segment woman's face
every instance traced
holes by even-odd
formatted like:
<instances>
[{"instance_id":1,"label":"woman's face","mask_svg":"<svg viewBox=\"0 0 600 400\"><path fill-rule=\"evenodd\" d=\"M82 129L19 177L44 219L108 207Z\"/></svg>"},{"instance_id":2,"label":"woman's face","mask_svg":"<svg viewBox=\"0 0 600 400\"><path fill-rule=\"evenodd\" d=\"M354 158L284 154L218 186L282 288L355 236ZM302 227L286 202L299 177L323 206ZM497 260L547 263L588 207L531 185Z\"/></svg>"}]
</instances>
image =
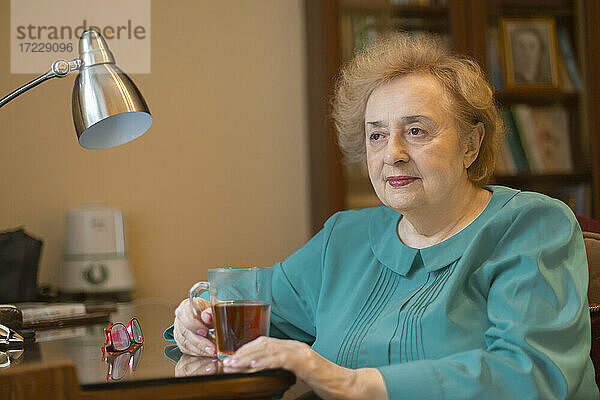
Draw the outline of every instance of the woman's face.
<instances>
[{"instance_id":1,"label":"woman's face","mask_svg":"<svg viewBox=\"0 0 600 400\"><path fill-rule=\"evenodd\" d=\"M455 118L447 109L448 98L441 85L433 76L426 74L411 74L396 79L377 88L368 99L365 114L366 147L367 161L370 179L379 198L385 205L402 213L420 207L445 207L470 183L467 176L465 164L465 153L458 132Z\"/></svg>"}]
</instances>

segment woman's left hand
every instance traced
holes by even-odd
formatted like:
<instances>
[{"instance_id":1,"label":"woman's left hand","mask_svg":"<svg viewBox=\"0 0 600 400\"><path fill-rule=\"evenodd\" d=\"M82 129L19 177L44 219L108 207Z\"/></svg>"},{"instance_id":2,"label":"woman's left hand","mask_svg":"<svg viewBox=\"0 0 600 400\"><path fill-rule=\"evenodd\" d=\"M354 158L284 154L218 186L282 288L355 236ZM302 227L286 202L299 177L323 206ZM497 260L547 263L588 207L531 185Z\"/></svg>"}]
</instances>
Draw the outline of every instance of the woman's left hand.
<instances>
[{"instance_id":1,"label":"woman's left hand","mask_svg":"<svg viewBox=\"0 0 600 400\"><path fill-rule=\"evenodd\" d=\"M290 340L283 340L267 337L261 337L243 346L234 354L223 361L224 372L233 372L246 369L268 369L281 368L293 372L298 378L302 380L318 395L324 399L387 399L387 394L384 382L380 373L375 368L366 368L354 370L341 367L327 360L311 349L306 343Z\"/></svg>"}]
</instances>

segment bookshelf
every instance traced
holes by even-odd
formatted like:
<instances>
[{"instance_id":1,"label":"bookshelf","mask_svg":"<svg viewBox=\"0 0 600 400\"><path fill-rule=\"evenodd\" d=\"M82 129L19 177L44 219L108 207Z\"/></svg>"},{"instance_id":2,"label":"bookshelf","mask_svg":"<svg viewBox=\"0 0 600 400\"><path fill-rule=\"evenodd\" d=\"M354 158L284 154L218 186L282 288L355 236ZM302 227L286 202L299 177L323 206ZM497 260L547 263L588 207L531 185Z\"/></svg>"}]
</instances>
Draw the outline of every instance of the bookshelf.
<instances>
[{"instance_id":1,"label":"bookshelf","mask_svg":"<svg viewBox=\"0 0 600 400\"><path fill-rule=\"evenodd\" d=\"M449 48L459 53L468 54L479 62L494 82L498 104L514 117L516 133L520 138L527 167L516 168L513 153L503 159L508 165L501 166L492 182L526 190L534 190L560 198L581 214L600 218L600 157L596 156L600 151L600 39L600 2L591 0L343 0L320 2L306 0L308 37L309 77L316 77L321 84L309 86L309 107L311 150L311 160L313 231L319 229L326 218L337 210L380 204L372 189L364 168L358 165L343 165L335 143L335 132L327 116L329 110L327 100L333 92L335 77L341 66L358 49L369 44L378 34L396 30L429 31L442 35ZM523 27L538 29L548 52L543 60L549 60L546 75L538 71L537 82L519 81L517 70L523 63L517 53L516 31ZM578 76L573 78L566 64L566 56L559 42L561 37L570 45L572 63ZM310 57L317 57L321 63L318 67ZM495 36L501 40L495 43L489 39ZM545 145L532 147L543 139ZM497 72L503 74L498 84ZM578 77L580 85L575 84Z\"/></svg>"},{"instance_id":2,"label":"bookshelf","mask_svg":"<svg viewBox=\"0 0 600 400\"><path fill-rule=\"evenodd\" d=\"M586 72L584 43L585 25L583 19L587 2L572 0L538 1L534 8L531 1L491 0L487 2L481 2L479 11L483 19L487 21L485 48L479 51L486 55L486 68L496 89L498 102L516 122L519 118L514 110L529 111L521 114L524 119L529 119L537 112L539 121L521 121L521 126L513 125L506 136L520 136L528 164L526 169L515 168L509 155L514 153L514 147L508 149L509 156L500 162L494 182L526 190L534 190L559 198L572 207L576 213L590 216L598 214L593 211L593 176L591 144L589 125L589 100L582 83ZM542 21L543 27L549 27L546 45L547 53L554 52L547 60L555 62L554 87L550 88L535 84L522 84L518 87L511 87L506 76L519 64L514 52L516 44L510 45L511 38L510 23L516 30L520 27L533 28L537 21ZM549 156L545 166L540 166L533 153L545 147L557 149L547 151ZM554 121L545 129L538 124L553 120L557 112L563 113L562 123ZM513 65L509 60L513 56Z\"/></svg>"}]
</instances>

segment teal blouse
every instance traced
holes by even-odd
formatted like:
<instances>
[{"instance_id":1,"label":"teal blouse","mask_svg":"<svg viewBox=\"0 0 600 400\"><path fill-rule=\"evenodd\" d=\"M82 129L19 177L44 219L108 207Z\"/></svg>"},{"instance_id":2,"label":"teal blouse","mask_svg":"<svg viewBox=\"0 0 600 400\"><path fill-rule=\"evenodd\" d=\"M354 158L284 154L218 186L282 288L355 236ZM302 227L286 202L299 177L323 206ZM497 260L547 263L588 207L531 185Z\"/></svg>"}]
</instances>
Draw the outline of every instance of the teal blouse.
<instances>
[{"instance_id":1,"label":"teal blouse","mask_svg":"<svg viewBox=\"0 0 600 400\"><path fill-rule=\"evenodd\" d=\"M491 200L480 216L463 230L437 245L419 249L405 246L396 233L401 215L387 206L337 212L310 241L284 261L273 265L271 335L309 342L315 351L336 364L350 368L376 367L382 374L390 399L597 399L599 395L594 379L594 369L589 355L591 338L587 296L588 273L584 244L580 228L570 209L561 202L539 194L519 191L499 186L490 186Z\"/></svg>"}]
</instances>

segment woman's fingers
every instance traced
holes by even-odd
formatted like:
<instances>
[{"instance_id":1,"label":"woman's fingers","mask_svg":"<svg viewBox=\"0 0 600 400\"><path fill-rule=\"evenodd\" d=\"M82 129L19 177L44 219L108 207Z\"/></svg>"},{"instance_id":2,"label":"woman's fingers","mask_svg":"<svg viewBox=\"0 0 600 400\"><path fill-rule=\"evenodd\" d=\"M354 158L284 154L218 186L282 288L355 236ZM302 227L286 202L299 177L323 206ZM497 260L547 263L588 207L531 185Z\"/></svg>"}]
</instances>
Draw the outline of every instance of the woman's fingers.
<instances>
[{"instance_id":1,"label":"woman's fingers","mask_svg":"<svg viewBox=\"0 0 600 400\"><path fill-rule=\"evenodd\" d=\"M207 325L194 316L188 299L184 299L180 304L175 311L174 332L174 337L180 350L186 354L208 356L212 357L216 353L215 346L210 340L206 338L209 328ZM212 322L210 318L206 318L207 322ZM211 304L206 302L205 306Z\"/></svg>"},{"instance_id":2,"label":"woman's fingers","mask_svg":"<svg viewBox=\"0 0 600 400\"><path fill-rule=\"evenodd\" d=\"M264 359L265 355L269 353L268 342L265 337L260 337L246 344L239 349L231 356L224 359L223 362L225 372L233 372L246 369L253 368L251 364L259 358Z\"/></svg>"},{"instance_id":3,"label":"woman's fingers","mask_svg":"<svg viewBox=\"0 0 600 400\"><path fill-rule=\"evenodd\" d=\"M179 348L183 353L193 355L207 356L211 357L215 355L216 352L214 343L205 337L196 334L189 330L176 318L174 325L174 338Z\"/></svg>"},{"instance_id":4,"label":"woman's fingers","mask_svg":"<svg viewBox=\"0 0 600 400\"><path fill-rule=\"evenodd\" d=\"M175 312L176 320L179 320L183 325L187 329L193 332L198 335L202 336L206 336L209 329L212 325L209 326L208 323L212 324L212 318L208 318L206 317L202 320L196 317L193 312L188 299L184 299L177 308ZM207 310L202 314L208 314ZM202 321L208 322L206 324ZM210 303L207 304L210 306Z\"/></svg>"},{"instance_id":5,"label":"woman's fingers","mask_svg":"<svg viewBox=\"0 0 600 400\"><path fill-rule=\"evenodd\" d=\"M209 303L209 307L203 310L201 314L201 319L205 324L207 326L212 327L214 326L212 310Z\"/></svg>"}]
</instances>

